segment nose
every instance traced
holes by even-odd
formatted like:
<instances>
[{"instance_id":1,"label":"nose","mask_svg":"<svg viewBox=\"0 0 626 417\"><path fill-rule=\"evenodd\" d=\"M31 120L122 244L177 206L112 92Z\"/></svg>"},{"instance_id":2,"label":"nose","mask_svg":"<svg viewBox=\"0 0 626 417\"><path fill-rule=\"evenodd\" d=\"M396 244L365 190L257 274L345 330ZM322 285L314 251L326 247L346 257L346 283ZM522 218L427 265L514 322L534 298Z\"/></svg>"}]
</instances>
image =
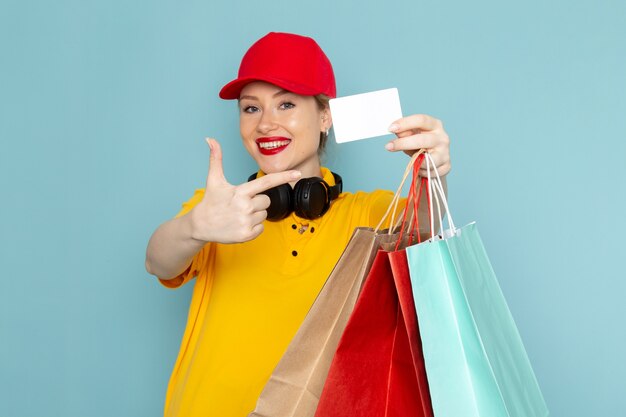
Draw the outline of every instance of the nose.
<instances>
[{"instance_id":1,"label":"nose","mask_svg":"<svg viewBox=\"0 0 626 417\"><path fill-rule=\"evenodd\" d=\"M257 126L257 130L262 134L266 134L276 129L278 126L276 114L271 111L263 111L261 117Z\"/></svg>"}]
</instances>

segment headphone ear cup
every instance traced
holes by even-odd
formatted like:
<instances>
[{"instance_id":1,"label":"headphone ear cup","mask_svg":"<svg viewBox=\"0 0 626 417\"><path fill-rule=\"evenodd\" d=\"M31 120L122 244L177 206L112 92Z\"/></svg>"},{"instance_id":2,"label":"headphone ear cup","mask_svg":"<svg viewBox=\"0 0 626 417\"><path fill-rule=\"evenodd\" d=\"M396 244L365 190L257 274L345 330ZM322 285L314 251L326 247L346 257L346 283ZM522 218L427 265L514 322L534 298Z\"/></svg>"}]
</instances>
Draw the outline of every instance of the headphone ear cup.
<instances>
[{"instance_id":1,"label":"headphone ear cup","mask_svg":"<svg viewBox=\"0 0 626 417\"><path fill-rule=\"evenodd\" d=\"M300 179L294 187L294 210L297 216L307 219L314 219L322 216L330 208L329 188L326 182L322 179L317 177Z\"/></svg>"},{"instance_id":2,"label":"headphone ear cup","mask_svg":"<svg viewBox=\"0 0 626 417\"><path fill-rule=\"evenodd\" d=\"M267 210L267 219L273 221L281 220L287 217L293 210L294 203L293 202L293 190L289 184L283 184L269 189L261 193L267 195L270 199L270 205Z\"/></svg>"}]
</instances>

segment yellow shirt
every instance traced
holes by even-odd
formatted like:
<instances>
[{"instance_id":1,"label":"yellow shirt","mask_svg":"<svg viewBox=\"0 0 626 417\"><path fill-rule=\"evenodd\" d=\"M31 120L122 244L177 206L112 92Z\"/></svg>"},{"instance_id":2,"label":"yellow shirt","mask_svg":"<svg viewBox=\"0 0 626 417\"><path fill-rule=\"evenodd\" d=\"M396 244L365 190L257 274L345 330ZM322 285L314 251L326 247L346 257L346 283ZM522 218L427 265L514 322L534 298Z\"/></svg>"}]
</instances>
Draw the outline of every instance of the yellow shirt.
<instances>
[{"instance_id":1,"label":"yellow shirt","mask_svg":"<svg viewBox=\"0 0 626 417\"><path fill-rule=\"evenodd\" d=\"M230 245L209 243L196 255L187 271L172 280L162 281L168 287L175 288L196 277L187 325L179 354L168 387L165 408L165 417L245 417L253 410L260 393L348 242L355 228L359 226L375 226L383 215L392 198L392 193L385 191L375 191L371 193L342 193L332 204L328 212L319 219L311 220L301 219L294 214L278 222L265 221L263 233L253 241ZM197 190L194 196L184 205L180 215L187 214L202 198L204 190ZM334 179L328 170L323 167L322 172L327 183L334 186Z\"/></svg>"}]
</instances>

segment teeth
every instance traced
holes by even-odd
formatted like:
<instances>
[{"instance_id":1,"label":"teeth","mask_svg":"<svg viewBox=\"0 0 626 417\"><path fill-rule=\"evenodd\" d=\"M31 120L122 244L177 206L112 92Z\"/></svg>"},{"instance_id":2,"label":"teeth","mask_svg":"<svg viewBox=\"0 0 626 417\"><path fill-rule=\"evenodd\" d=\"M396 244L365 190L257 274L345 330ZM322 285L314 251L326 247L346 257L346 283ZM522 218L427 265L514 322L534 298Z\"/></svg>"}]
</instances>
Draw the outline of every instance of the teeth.
<instances>
[{"instance_id":1,"label":"teeth","mask_svg":"<svg viewBox=\"0 0 626 417\"><path fill-rule=\"evenodd\" d=\"M281 140L283 141L260 142L258 143L259 147L263 149L272 149L288 145L290 141L286 140Z\"/></svg>"}]
</instances>

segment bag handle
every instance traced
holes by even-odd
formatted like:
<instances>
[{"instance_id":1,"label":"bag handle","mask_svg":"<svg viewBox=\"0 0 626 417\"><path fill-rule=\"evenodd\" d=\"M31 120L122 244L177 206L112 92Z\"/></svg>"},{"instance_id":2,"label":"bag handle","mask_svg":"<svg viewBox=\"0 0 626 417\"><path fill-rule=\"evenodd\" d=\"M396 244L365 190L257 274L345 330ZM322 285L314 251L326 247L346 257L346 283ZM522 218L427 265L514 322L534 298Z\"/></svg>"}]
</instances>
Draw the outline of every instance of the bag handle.
<instances>
[{"instance_id":1,"label":"bag handle","mask_svg":"<svg viewBox=\"0 0 626 417\"><path fill-rule=\"evenodd\" d=\"M421 244L421 238L419 230L419 216L417 215L420 202L425 183L425 181L419 177L419 171L424 160L424 154L418 156L413 166L413 175L406 203L401 218L401 223L399 218L397 223L400 224L400 234L396 242L395 249L397 252L403 239L403 236L405 229L408 235L408 246L414 243L414 235L417 234L417 242ZM430 199L428 186L426 189L426 193L428 198ZM407 223L407 215L411 209L411 215ZM419 181L419 187L416 185Z\"/></svg>"},{"instance_id":2,"label":"bag handle","mask_svg":"<svg viewBox=\"0 0 626 417\"><path fill-rule=\"evenodd\" d=\"M403 240L405 232L408 236L408 244L411 245L416 241L421 244L421 237L419 229L419 221L418 210L423 192L425 192L429 205L431 201L430 196L430 190L426 178L419 177L419 172L424 161L426 152L423 150L418 150L411 158L408 164L400 184L383 218L376 227L375 231L378 232L383 222L390 218L390 226L388 230L388 235L399 231L399 235L396 244L395 250L398 250ZM412 171L412 178L405 206L400 217L394 222L402 189L411 171ZM410 211L410 216L407 220L407 218Z\"/></svg>"},{"instance_id":3,"label":"bag handle","mask_svg":"<svg viewBox=\"0 0 626 417\"><path fill-rule=\"evenodd\" d=\"M422 239L419 228L419 208L422 195L422 190L426 189L426 197L430 206L431 199L430 196L431 194L427 179L420 177L419 173L422 163L424 160L424 155L421 155L413 166L413 178L407 199L407 203L404 209L404 213L402 217L402 225L400 231L400 235L396 244L395 250L397 251L402 241L402 234L405 229L409 232L409 237L408 244L411 245L415 242L414 238L414 234L417 234L417 243L421 243ZM407 223L406 218L407 214L412 207L410 220ZM430 211L428 215L430 219L431 217ZM406 224L409 224L408 228L406 228Z\"/></svg>"},{"instance_id":4,"label":"bag handle","mask_svg":"<svg viewBox=\"0 0 626 417\"><path fill-rule=\"evenodd\" d=\"M442 204L449 227L453 234L457 230L452 217L439 173L432 157L427 151L421 149L413 154L406 168L401 181L384 215L376 227L374 232L379 232L382 225L389 219L390 227L387 234L400 230L399 243L402 239L403 232L409 234L409 240L413 242L413 234L417 229L417 239L420 243L418 209L423 191L425 187L428 207L431 239L436 237L434 221L435 217L435 206L438 215L440 230L443 239L443 227ZM406 205L400 217L396 220L395 218L402 190L411 171L413 175ZM420 178L418 174L424 160L426 164L427 176ZM407 221L408 212L413 205L411 215Z\"/></svg>"},{"instance_id":5,"label":"bag handle","mask_svg":"<svg viewBox=\"0 0 626 417\"><path fill-rule=\"evenodd\" d=\"M424 156L420 157L420 156L425 154L425 150L420 150L413 154L406 168L401 181L385 213L378 224L375 228L375 232L379 232L382 225L388 220L390 225L388 233L391 234L400 226L400 220L397 224L395 218L402 190L411 170L415 172L414 167L418 159L421 159L417 171L418 171ZM407 205L403 212L403 216L399 216L401 220L405 216L409 201L407 201ZM412 186L409 192L409 198L414 187ZM413 179L412 184L413 186L414 181Z\"/></svg>"},{"instance_id":6,"label":"bag handle","mask_svg":"<svg viewBox=\"0 0 626 417\"><path fill-rule=\"evenodd\" d=\"M443 219L441 212L441 203L443 204L445 211L448 225L452 232L455 233L457 229L456 228L450 212L445 193L443 189L442 181L432 157L429 153L425 153L425 157L427 169L427 179L431 195L434 196L435 204L431 201L429 201L431 239L435 237L434 229L434 204L437 207L438 218L442 220L440 221L441 229L443 229ZM431 176L431 169L435 176ZM443 239L443 230L441 230L442 236Z\"/></svg>"}]
</instances>

